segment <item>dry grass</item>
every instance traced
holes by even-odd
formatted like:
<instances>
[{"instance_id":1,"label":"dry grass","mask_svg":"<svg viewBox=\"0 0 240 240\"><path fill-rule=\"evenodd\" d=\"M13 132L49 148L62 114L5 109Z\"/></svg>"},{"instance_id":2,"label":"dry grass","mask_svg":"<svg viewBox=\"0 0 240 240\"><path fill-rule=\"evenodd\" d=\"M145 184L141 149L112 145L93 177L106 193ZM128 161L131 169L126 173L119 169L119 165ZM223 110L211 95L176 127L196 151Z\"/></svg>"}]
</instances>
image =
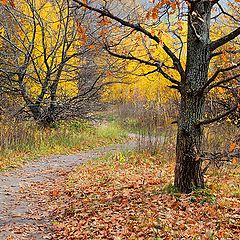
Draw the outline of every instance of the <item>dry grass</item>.
<instances>
[{"instance_id":1,"label":"dry grass","mask_svg":"<svg viewBox=\"0 0 240 240\"><path fill-rule=\"evenodd\" d=\"M56 154L67 154L110 144L121 142L126 138L127 134L120 126L115 123L110 123L96 127L87 122L75 121L68 123L63 123L51 129L44 129L40 127L32 122L11 122L1 123L0 134L0 170L2 170L18 166L29 159Z\"/></svg>"},{"instance_id":2,"label":"dry grass","mask_svg":"<svg viewBox=\"0 0 240 240\"><path fill-rule=\"evenodd\" d=\"M141 102L129 103L124 103L118 106L118 114L122 125L126 128L131 132L138 134L139 146L139 151L147 151L151 153L151 154L155 154L160 151L165 147L165 143L169 143L170 140L174 145L175 142L176 125L171 124L172 120L172 116L174 119L176 110L172 107L167 106L163 105L158 102L150 101L152 102L145 101Z\"/></svg>"},{"instance_id":3,"label":"dry grass","mask_svg":"<svg viewBox=\"0 0 240 240\"><path fill-rule=\"evenodd\" d=\"M204 150L210 152L220 152L229 149L229 145L233 142L240 137L240 128L228 122L222 122L218 124L215 124L205 127L204 134Z\"/></svg>"},{"instance_id":4,"label":"dry grass","mask_svg":"<svg viewBox=\"0 0 240 240\"><path fill-rule=\"evenodd\" d=\"M124 103L118 106L118 112L122 125L130 131L139 134L139 150L146 150L152 154L164 151L166 145L170 143L174 145L176 144L177 124L172 124L174 120L177 120L177 112L176 105L162 105L157 102L138 102L134 103ZM240 138L240 128L225 119L224 118L221 122L205 126L204 130L203 151L206 152L211 153L228 151L229 147L236 139ZM174 157L174 153L172 153L170 157Z\"/></svg>"}]
</instances>

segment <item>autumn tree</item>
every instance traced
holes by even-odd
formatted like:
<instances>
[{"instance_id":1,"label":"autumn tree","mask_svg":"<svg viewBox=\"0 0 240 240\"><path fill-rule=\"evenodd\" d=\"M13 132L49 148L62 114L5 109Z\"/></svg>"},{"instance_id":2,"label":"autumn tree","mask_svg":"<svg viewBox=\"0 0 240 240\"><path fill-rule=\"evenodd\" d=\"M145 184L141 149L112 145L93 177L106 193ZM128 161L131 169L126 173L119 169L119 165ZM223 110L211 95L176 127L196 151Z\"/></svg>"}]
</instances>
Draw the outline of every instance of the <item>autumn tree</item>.
<instances>
[{"instance_id":1,"label":"autumn tree","mask_svg":"<svg viewBox=\"0 0 240 240\"><path fill-rule=\"evenodd\" d=\"M95 40L93 31L90 26L90 17L84 14L83 11L78 11L78 16L71 8L70 1L66 0L58 1L40 1L22 0L17 2L9 1L3 1L0 6L1 10L0 27L1 27L0 42L1 47L0 51L1 59L0 64L1 86L1 92L16 99L21 99L20 107L13 115L23 115L28 117L32 117L39 123L45 126L49 126L57 120L78 117L88 117L91 112L100 106L98 99L99 98L98 91L102 88L101 81L104 66L98 66L96 62L96 57L99 53L95 45Z\"/></svg>"},{"instance_id":2,"label":"autumn tree","mask_svg":"<svg viewBox=\"0 0 240 240\"><path fill-rule=\"evenodd\" d=\"M190 192L193 187L202 188L204 184L201 155L202 148L203 126L218 121L238 109L238 100L233 96L231 105L227 111L221 112L209 119L205 118L205 107L207 96L213 89L232 84L239 79L239 57L239 38L240 32L239 21L239 1L199 0L171 1L167 0L155 1L146 1L145 8L141 15L136 15L132 8L128 13L126 8L117 12L117 4L125 4L125 1L87 1L73 0L76 7L99 14L100 18L109 26L110 20L112 29L105 32L102 35L106 51L113 57L128 61L134 61L149 67L149 73L156 71L170 82L170 87L179 91L181 101L178 118L176 122L178 126L176 149L176 161L174 185L180 192ZM140 36L145 41L138 41L147 49L153 46L160 47L168 58L154 58L151 54L135 55L131 48L126 49L121 44L122 40L133 36L133 34ZM161 38L165 34L171 34L174 40L173 44L169 45ZM163 23L168 26L167 30L163 29L157 31L153 29ZM217 58L222 58L220 65L214 65ZM217 34L211 33L217 27L221 31ZM185 24L187 28L186 35L181 31ZM119 27L117 40L115 31ZM177 76L172 73L177 71ZM237 92L238 85L235 84ZM143 4L135 1L139 5ZM235 55L234 60L231 55ZM164 63L167 59L168 64Z\"/></svg>"}]
</instances>

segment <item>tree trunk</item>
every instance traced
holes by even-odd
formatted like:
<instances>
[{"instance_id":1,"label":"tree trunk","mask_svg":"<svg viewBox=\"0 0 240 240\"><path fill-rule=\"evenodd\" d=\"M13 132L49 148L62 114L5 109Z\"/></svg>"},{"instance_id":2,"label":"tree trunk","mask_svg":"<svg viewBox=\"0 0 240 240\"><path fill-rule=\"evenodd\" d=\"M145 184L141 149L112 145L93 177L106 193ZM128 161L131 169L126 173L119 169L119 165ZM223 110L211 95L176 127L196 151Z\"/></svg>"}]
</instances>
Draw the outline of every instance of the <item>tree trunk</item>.
<instances>
[{"instance_id":1,"label":"tree trunk","mask_svg":"<svg viewBox=\"0 0 240 240\"><path fill-rule=\"evenodd\" d=\"M186 67L186 74L185 79L182 79L180 91L181 95L181 103L178 122L178 128L176 152L176 162L174 186L181 192L190 192L195 187L200 188L204 188L204 181L201 169L201 162L198 157L201 153L202 143L202 130L199 124L197 124L199 120L203 119L205 100L204 86L208 80L208 72L210 55L209 42L210 15L212 6L210 1L192 1L191 6L189 7L188 32L187 58Z\"/></svg>"},{"instance_id":2,"label":"tree trunk","mask_svg":"<svg viewBox=\"0 0 240 240\"><path fill-rule=\"evenodd\" d=\"M28 104L30 105L28 106L35 121L40 121L41 119L41 115L42 115L40 106L39 104L35 104L31 103L32 104Z\"/></svg>"},{"instance_id":3,"label":"tree trunk","mask_svg":"<svg viewBox=\"0 0 240 240\"><path fill-rule=\"evenodd\" d=\"M47 107L46 106L44 110L41 106L40 103L36 103L38 104L31 104L29 107L29 108L34 119L39 125L45 128L50 128L56 120L55 115L55 108L51 108L51 106Z\"/></svg>"},{"instance_id":4,"label":"tree trunk","mask_svg":"<svg viewBox=\"0 0 240 240\"><path fill-rule=\"evenodd\" d=\"M195 187L204 188L204 182L203 177L201 171L201 162L199 159L199 155L201 151L202 139L202 131L201 127L196 125L196 120L201 119L203 115L204 105L205 100L203 96L196 97L186 96L182 96L181 105L181 110L179 119L178 124L177 145L176 150L176 154L177 158L175 172L175 186L179 191L188 193Z\"/></svg>"}]
</instances>

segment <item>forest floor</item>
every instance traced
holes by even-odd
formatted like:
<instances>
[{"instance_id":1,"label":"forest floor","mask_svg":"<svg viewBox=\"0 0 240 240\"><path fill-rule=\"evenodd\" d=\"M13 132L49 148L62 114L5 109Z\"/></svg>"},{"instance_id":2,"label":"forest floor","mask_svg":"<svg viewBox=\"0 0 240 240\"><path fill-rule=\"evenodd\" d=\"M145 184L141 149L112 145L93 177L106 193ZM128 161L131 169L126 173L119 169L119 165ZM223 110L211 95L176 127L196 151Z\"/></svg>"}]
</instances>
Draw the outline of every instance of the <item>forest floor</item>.
<instances>
[{"instance_id":1,"label":"forest floor","mask_svg":"<svg viewBox=\"0 0 240 240\"><path fill-rule=\"evenodd\" d=\"M62 239L66 240L103 239L121 240L149 239L153 240L178 239L200 240L205 239L215 240L220 239L239 239L240 231L240 168L239 161L229 162L219 168L211 167L205 177L207 182L206 189L194 191L190 194L178 194L172 185L174 170L173 145L165 146L162 152L152 156L147 152L130 151L137 145L132 137L127 143L114 145L110 147L102 147L72 155L42 158L28 163L16 169L0 173L0 240L33 240L50 239L55 240Z\"/></svg>"},{"instance_id":2,"label":"forest floor","mask_svg":"<svg viewBox=\"0 0 240 240\"><path fill-rule=\"evenodd\" d=\"M58 196L58 190L56 190L56 186L60 187L69 173L77 166L88 160L97 158L107 153L112 152L121 151L127 149L131 149L135 146L134 142L130 142L123 144L119 144L109 147L103 147L73 155L49 157L34 161L24 165L22 167L6 172L0 173L0 240L20 240L59 239L54 237L51 228L51 220L49 215L51 211L51 206L49 206L52 197Z\"/></svg>"},{"instance_id":3,"label":"forest floor","mask_svg":"<svg viewBox=\"0 0 240 240\"><path fill-rule=\"evenodd\" d=\"M224 164L221 168L211 167L205 176L206 188L201 190L195 189L191 194L179 194L172 185L174 174L174 158L170 157L174 149L173 145L155 155L151 155L147 152L140 153L135 151L122 152L106 155L96 160L86 162L77 168L67 176L61 187L55 187L55 193L52 197L52 216L54 220L54 232L57 239L74 240L91 239L106 240L183 240L212 240L239 239L240 233L240 165L235 161Z\"/></svg>"}]
</instances>

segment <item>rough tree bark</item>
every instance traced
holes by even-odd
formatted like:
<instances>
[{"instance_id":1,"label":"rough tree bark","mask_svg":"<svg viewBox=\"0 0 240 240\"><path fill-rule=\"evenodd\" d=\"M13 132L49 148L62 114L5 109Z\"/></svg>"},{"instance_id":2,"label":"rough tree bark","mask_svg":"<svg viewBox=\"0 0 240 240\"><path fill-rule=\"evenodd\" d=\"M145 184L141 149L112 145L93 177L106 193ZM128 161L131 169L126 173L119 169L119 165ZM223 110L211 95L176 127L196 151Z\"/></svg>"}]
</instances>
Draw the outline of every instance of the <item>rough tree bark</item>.
<instances>
[{"instance_id":1,"label":"rough tree bark","mask_svg":"<svg viewBox=\"0 0 240 240\"><path fill-rule=\"evenodd\" d=\"M196 3L192 3L188 19L188 39L187 52L186 75L185 79L183 80L180 92L181 94L181 103L178 122L178 129L176 149L176 157L175 180L173 185L182 192L190 192L193 187L204 187L204 182L201 170L201 162L198 155L201 151L202 141L202 131L201 126L196 123L203 118L205 99L205 94L203 89L208 80L208 71L210 59L210 49L209 45L210 41L209 36L211 10L212 6L210 1L196 1Z\"/></svg>"}]
</instances>

